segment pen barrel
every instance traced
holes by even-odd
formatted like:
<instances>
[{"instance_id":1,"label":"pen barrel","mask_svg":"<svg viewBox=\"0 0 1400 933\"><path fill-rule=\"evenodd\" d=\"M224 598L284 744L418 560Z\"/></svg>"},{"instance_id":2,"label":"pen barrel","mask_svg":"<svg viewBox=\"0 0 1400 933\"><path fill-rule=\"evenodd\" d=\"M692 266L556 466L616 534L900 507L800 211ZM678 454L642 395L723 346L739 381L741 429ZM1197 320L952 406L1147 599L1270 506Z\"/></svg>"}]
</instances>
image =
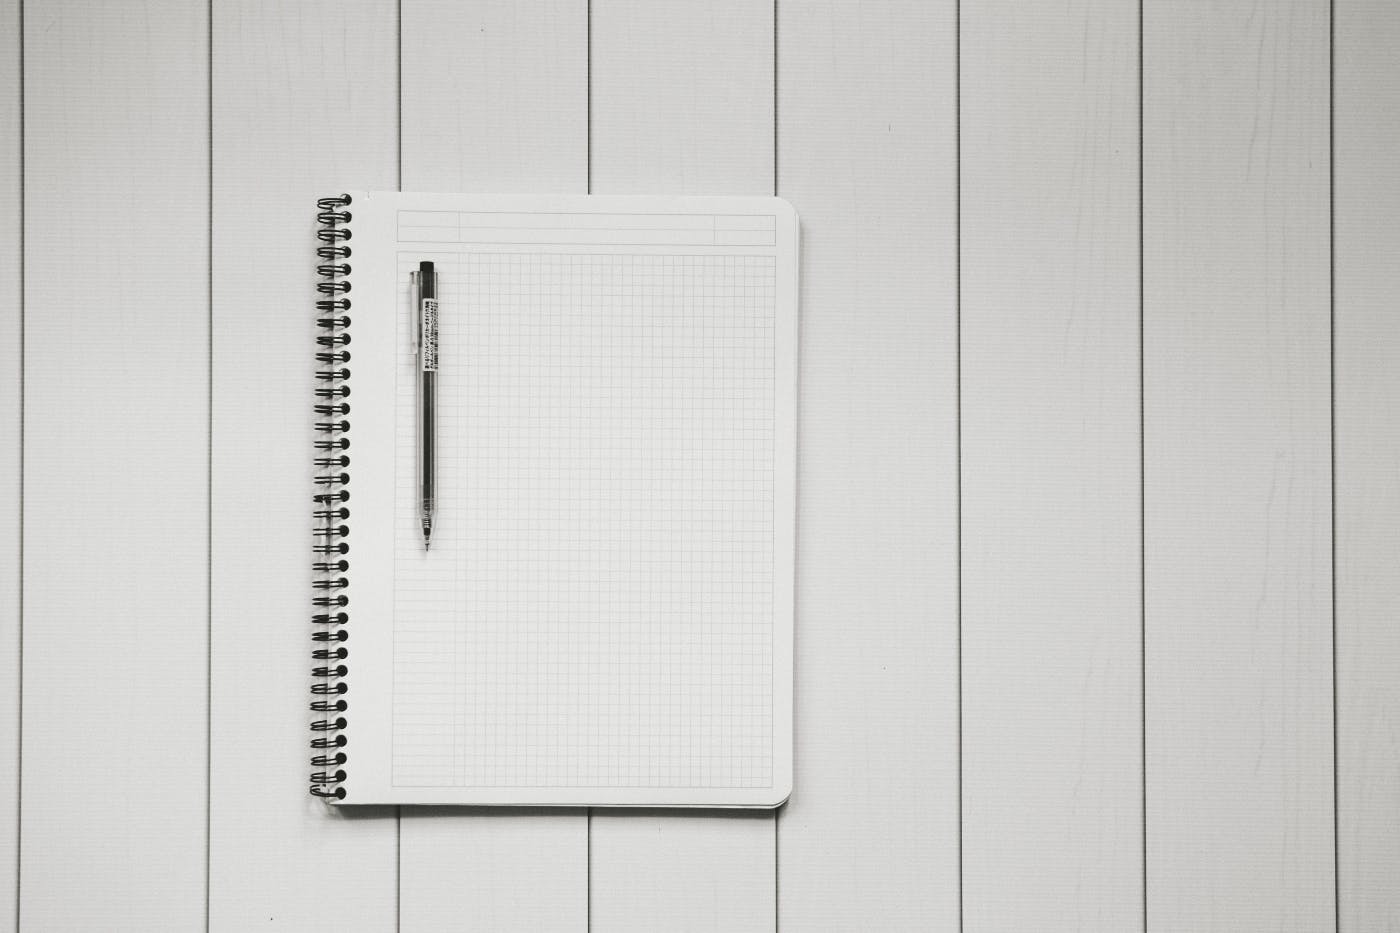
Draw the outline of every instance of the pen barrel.
<instances>
[{"instance_id":1,"label":"pen barrel","mask_svg":"<svg viewBox=\"0 0 1400 933\"><path fill-rule=\"evenodd\" d=\"M431 261L420 262L418 273L412 279L417 321L417 336L419 395L417 436L418 440L419 486L420 513L425 528L435 508L436 490L436 458L435 454L437 373L438 367L438 309L435 266Z\"/></svg>"},{"instance_id":2,"label":"pen barrel","mask_svg":"<svg viewBox=\"0 0 1400 933\"><path fill-rule=\"evenodd\" d=\"M419 487L421 508L424 514L430 513L435 507L436 467L435 444L436 398L436 372L420 372L419 377L420 400L418 433L419 451Z\"/></svg>"}]
</instances>

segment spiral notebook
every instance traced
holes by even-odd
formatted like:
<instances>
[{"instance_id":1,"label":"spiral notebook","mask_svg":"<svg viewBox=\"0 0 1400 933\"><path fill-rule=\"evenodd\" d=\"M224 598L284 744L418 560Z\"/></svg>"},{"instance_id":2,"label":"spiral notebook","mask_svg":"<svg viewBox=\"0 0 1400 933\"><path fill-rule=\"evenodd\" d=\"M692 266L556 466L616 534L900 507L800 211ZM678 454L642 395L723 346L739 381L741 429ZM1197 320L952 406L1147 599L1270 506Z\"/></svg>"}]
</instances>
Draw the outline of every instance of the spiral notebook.
<instances>
[{"instance_id":1,"label":"spiral notebook","mask_svg":"<svg viewBox=\"0 0 1400 933\"><path fill-rule=\"evenodd\" d=\"M772 807L791 790L798 222L781 199L442 195L352 192L318 202L318 271L312 792L335 803L603 806ZM418 512L416 325L409 275L431 261L437 278L436 510L430 551L424 547Z\"/></svg>"}]
</instances>

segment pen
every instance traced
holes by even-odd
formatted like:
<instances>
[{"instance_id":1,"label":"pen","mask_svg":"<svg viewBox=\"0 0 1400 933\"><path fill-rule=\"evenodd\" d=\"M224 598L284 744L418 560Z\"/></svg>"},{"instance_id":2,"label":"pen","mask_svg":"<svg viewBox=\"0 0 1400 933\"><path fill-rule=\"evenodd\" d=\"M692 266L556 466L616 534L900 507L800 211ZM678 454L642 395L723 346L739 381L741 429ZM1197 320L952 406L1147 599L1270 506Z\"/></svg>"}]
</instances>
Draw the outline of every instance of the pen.
<instances>
[{"instance_id":1,"label":"pen","mask_svg":"<svg viewBox=\"0 0 1400 933\"><path fill-rule=\"evenodd\" d=\"M411 287L417 320L418 390L418 424L419 498L420 514L425 550L429 549L435 505L435 449L436 379L438 367L438 312L437 282L433 262L421 261L417 275L411 276Z\"/></svg>"}]
</instances>

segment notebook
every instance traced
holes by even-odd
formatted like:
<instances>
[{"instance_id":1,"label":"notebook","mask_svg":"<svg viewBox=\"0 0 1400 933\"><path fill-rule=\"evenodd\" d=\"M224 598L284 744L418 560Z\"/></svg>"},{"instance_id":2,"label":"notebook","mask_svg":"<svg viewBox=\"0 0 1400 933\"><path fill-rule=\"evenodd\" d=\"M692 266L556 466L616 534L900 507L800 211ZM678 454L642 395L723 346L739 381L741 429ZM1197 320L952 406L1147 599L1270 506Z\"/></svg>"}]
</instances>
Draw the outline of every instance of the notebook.
<instances>
[{"instance_id":1,"label":"notebook","mask_svg":"<svg viewBox=\"0 0 1400 933\"><path fill-rule=\"evenodd\" d=\"M798 219L786 201L757 197L705 198L439 195L353 192L318 202L318 255L312 792L336 804L440 804L574 806L774 807L789 797L792 780L792 725ZM409 279L424 261L433 263L437 290L436 503L430 550L423 545L419 501L417 315Z\"/></svg>"}]
</instances>

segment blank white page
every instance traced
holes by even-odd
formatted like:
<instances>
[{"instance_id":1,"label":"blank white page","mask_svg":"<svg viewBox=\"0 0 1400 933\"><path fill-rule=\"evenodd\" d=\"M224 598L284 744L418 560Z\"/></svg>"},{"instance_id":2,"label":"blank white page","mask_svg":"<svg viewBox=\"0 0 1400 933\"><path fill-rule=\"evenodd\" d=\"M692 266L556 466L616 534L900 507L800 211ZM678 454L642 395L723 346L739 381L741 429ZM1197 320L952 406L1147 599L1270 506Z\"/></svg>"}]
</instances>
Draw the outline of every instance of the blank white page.
<instances>
[{"instance_id":1,"label":"blank white page","mask_svg":"<svg viewBox=\"0 0 1400 933\"><path fill-rule=\"evenodd\" d=\"M351 566L348 802L729 806L772 806L786 798L791 782L791 671L796 319L796 217L778 199L486 198L458 196L356 195L353 223ZM409 276L422 260L434 261L439 284L438 497L431 551L424 550L417 513L416 378Z\"/></svg>"}]
</instances>

